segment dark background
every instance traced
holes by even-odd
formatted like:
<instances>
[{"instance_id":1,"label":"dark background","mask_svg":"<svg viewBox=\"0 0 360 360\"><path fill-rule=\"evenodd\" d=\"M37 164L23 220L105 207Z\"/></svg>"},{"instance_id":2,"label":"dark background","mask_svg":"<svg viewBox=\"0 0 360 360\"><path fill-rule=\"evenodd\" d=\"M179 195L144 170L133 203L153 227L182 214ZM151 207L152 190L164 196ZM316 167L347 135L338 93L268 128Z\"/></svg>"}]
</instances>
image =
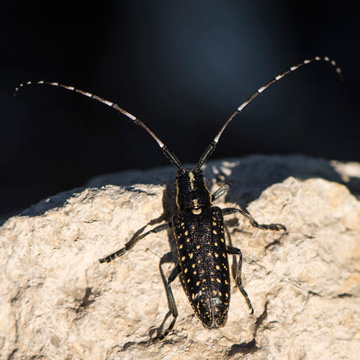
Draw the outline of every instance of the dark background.
<instances>
[{"instance_id":1,"label":"dark background","mask_svg":"<svg viewBox=\"0 0 360 360\"><path fill-rule=\"evenodd\" d=\"M167 160L149 135L110 108L68 91L52 87L36 86L24 88L15 99L12 91L19 83L34 80L56 81L83 89L115 102L143 120L177 155L183 163L195 163L230 114L257 89L276 75L306 58L326 55L336 60L343 70L345 82L341 83L332 67L324 62L309 65L283 79L256 99L230 126L223 135L213 158L235 157L250 154L299 153L341 160L360 161L359 133L360 57L359 51L360 1L258 1L254 0L224 1L217 0L147 1L129 1L75 2L68 6L66 2L49 1L7 2L0 7L0 99L1 103L0 170L1 174L0 213L15 213L47 196L81 185L94 175L126 169L169 165Z\"/></svg>"}]
</instances>

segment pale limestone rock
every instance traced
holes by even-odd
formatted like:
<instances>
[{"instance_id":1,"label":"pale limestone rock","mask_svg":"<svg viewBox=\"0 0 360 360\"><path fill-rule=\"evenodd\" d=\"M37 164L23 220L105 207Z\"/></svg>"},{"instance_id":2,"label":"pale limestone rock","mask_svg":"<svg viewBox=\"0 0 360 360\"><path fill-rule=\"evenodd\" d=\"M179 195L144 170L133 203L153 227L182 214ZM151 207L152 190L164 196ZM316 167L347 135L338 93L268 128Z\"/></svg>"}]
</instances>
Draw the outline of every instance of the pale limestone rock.
<instances>
[{"instance_id":1,"label":"pale limestone rock","mask_svg":"<svg viewBox=\"0 0 360 360\"><path fill-rule=\"evenodd\" d=\"M127 254L109 264L100 264L98 260L123 246L134 232L173 207L164 186L174 180L175 170L168 168L112 174L94 179L88 187L59 194L41 202L7 221L0 229L0 359L278 359L358 359L360 352L360 203L356 197L360 192L359 164L348 164L298 156L254 156L223 162L209 162L204 173L210 180L221 169L233 186L227 195L215 203L223 208L244 204L256 219L263 223L278 222L287 226L288 233L255 230L243 217L236 215L227 217L233 245L240 248L244 254L243 272L244 284L256 312L251 316L240 291L233 287L228 323L223 329L206 330L194 315L178 280L172 285L179 312L175 329L163 343L153 345L146 342L161 323L168 310L166 298L158 268L160 258L174 247L173 240L164 232L145 238ZM174 264L170 262L164 266L168 273Z\"/></svg>"}]
</instances>

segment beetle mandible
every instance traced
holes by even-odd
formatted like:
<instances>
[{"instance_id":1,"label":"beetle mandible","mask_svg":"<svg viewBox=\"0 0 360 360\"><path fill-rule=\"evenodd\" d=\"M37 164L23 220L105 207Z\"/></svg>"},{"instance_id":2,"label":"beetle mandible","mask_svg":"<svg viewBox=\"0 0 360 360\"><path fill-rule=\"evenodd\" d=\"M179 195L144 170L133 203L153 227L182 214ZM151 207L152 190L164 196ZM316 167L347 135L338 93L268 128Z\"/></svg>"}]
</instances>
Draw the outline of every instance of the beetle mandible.
<instances>
[{"instance_id":1,"label":"beetle mandible","mask_svg":"<svg viewBox=\"0 0 360 360\"><path fill-rule=\"evenodd\" d=\"M241 280L242 254L240 249L227 245L225 239L224 223L223 216L238 212L249 220L250 224L254 227L264 230L287 231L283 224L259 224L246 209L239 207L222 209L211 204L230 189L230 185L225 182L214 194L210 193L205 183L202 168L214 151L223 132L232 120L254 99L271 85L293 71L311 62L323 60L335 67L336 71L341 78L341 69L337 66L335 61L325 57L315 57L297 64L274 78L255 92L232 113L213 140L203 153L196 167L191 170L184 168L176 156L142 121L119 106L98 96L76 88L55 82L40 81L21 84L15 89L15 94L25 85L41 84L59 87L76 92L102 103L116 110L127 117L153 137L173 166L177 169L176 182L177 193L176 197L177 211L168 222L159 225L149 231L144 232L127 242L123 248L99 260L100 263L109 262L129 251L137 242L150 234L172 228L175 236L178 255L178 261L167 280L160 264L160 271L165 287L169 310L173 317L171 323L164 332L155 337L153 341L162 340L171 332L175 324L178 314L172 290L171 284L179 274L183 288L195 313L205 327L210 329L224 326L227 320L230 300L230 276L228 260L228 254L238 255L238 264L234 277L236 285L244 297L252 314L254 312L251 302Z\"/></svg>"}]
</instances>

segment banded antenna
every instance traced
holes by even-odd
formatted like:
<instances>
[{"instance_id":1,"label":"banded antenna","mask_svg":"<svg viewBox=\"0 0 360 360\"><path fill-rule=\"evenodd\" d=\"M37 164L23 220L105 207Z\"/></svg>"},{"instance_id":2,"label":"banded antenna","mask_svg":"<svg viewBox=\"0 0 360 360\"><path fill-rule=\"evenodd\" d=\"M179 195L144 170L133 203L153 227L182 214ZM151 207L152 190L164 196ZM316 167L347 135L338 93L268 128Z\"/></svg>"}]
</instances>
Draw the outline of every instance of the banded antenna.
<instances>
[{"instance_id":1,"label":"banded antenna","mask_svg":"<svg viewBox=\"0 0 360 360\"><path fill-rule=\"evenodd\" d=\"M138 118L116 104L103 98L93 94L71 86L61 84L57 82L42 81L29 81L21 84L15 88L14 97L24 86L31 85L46 85L63 88L80 94L102 103L116 110L127 117L135 123L140 126L148 133L152 136L162 150L164 154L169 160L174 167L176 167L179 173L184 173L185 170L176 156L170 149L166 147L162 141ZM275 77L270 81L256 91L234 111L224 124L211 143L205 150L200 159L196 168L198 171L205 164L214 151L219 140L222 134L232 120L248 105L260 94L273 84L287 75L303 66L316 61L325 61L331 64L335 69L341 80L343 80L341 68L337 66L336 62L325 55L325 57L316 57L305 60L298 64L289 68L289 69Z\"/></svg>"},{"instance_id":2,"label":"banded antenna","mask_svg":"<svg viewBox=\"0 0 360 360\"><path fill-rule=\"evenodd\" d=\"M330 59L330 58L326 56L324 57L313 57L315 58L305 60L298 64L289 68L289 69L275 77L270 81L256 91L234 111L222 127L212 142L205 151L201 157L197 167L199 168L204 165L215 149L220 137L226 128L233 119L250 103L260 94L270 86L290 73L298 69L304 65L306 65L315 61L325 61L330 63L335 69L340 79L343 80L342 72L340 67L338 67L335 61Z\"/></svg>"}]
</instances>

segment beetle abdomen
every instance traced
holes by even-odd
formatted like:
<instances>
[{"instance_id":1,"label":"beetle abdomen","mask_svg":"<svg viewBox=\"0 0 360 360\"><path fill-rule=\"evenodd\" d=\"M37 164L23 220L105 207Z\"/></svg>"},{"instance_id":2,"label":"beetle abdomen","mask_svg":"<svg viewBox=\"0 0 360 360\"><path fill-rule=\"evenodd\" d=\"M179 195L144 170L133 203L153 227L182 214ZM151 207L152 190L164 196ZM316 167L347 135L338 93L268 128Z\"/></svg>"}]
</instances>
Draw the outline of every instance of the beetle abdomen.
<instances>
[{"instance_id":1,"label":"beetle abdomen","mask_svg":"<svg viewBox=\"0 0 360 360\"><path fill-rule=\"evenodd\" d=\"M217 207L206 207L194 212L191 210L185 210L178 213L173 217L174 231L176 237L180 267L181 267L181 281L185 292L195 313L206 328L223 327L226 322L230 299L230 283L229 268L225 240L223 220L221 209Z\"/></svg>"}]
</instances>

